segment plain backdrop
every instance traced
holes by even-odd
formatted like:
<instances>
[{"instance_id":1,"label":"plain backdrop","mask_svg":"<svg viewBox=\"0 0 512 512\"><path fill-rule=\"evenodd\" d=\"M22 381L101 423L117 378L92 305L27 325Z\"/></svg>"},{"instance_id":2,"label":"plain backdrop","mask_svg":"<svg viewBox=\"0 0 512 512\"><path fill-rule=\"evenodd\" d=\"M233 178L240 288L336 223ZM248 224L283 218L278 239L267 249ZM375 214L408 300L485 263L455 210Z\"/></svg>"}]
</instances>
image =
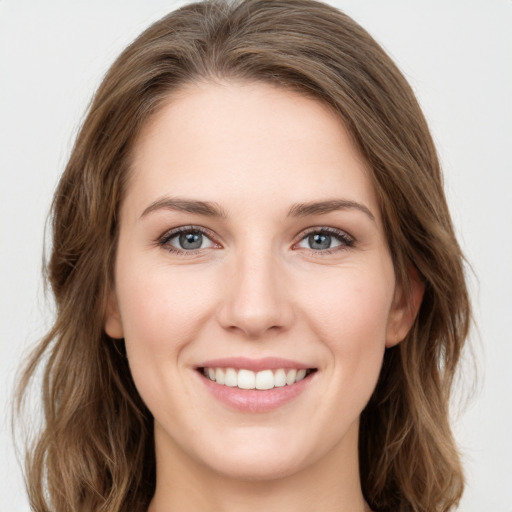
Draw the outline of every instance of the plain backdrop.
<instances>
[{"instance_id":1,"label":"plain backdrop","mask_svg":"<svg viewBox=\"0 0 512 512\"><path fill-rule=\"evenodd\" d=\"M512 65L512 0L340 0L332 2L360 22L390 53L413 86L429 121L443 164L447 194L459 238L474 272L470 279L477 328L472 337L480 377L476 387L469 366L463 372L458 396L475 387L474 396L462 413L456 403L454 409L455 434L462 450L469 483L460 510L464 512L512 512L512 333ZM113 59L144 27L184 2L167 0L0 0L0 406L0 512L20 512L29 510L10 434L9 411L15 371L25 351L41 336L52 321L51 308L44 297L41 273L44 226L53 190L64 167L74 136L93 91Z\"/></svg>"}]
</instances>

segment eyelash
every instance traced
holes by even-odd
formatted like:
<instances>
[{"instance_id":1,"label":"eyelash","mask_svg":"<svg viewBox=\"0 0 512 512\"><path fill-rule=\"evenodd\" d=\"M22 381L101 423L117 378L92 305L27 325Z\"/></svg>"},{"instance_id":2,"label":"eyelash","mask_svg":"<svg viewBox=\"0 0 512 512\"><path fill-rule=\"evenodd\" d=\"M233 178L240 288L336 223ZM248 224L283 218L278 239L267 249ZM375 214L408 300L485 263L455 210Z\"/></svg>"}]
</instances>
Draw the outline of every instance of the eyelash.
<instances>
[{"instance_id":1,"label":"eyelash","mask_svg":"<svg viewBox=\"0 0 512 512\"><path fill-rule=\"evenodd\" d=\"M215 242L215 238L210 231L202 227L190 225L188 226L182 226L168 231L162 236L158 238L156 242L158 246L166 250L171 253L178 254L185 254L188 256L192 256L197 254L204 249L198 248L200 249L186 250L177 248L169 244L171 240L183 233L197 233L204 236L212 242L215 246L220 247L219 243Z\"/></svg>"},{"instance_id":2,"label":"eyelash","mask_svg":"<svg viewBox=\"0 0 512 512\"><path fill-rule=\"evenodd\" d=\"M336 228L328 227L313 227L307 229L305 232L301 233L301 237L299 241L293 244L293 247L295 247L309 236L314 234L327 235L332 237L339 241L340 245L329 249L321 250L305 249L317 256L327 256L337 252L346 250L355 246L356 240L346 232Z\"/></svg>"},{"instance_id":3,"label":"eyelash","mask_svg":"<svg viewBox=\"0 0 512 512\"><path fill-rule=\"evenodd\" d=\"M326 235L334 237L341 245L323 250L306 249L311 253L322 256L349 249L355 245L356 241L353 237L344 231L330 227L312 227L301 233L301 238L293 244L292 249L296 250L297 245L313 234ZM199 253L203 250L202 248L190 250L179 249L169 244L170 241L182 233L197 233L202 235L209 239L214 246L220 247L220 243L216 242L212 232L202 227L190 225L172 229L157 239L155 244L171 253L178 254L185 254L190 257Z\"/></svg>"}]
</instances>

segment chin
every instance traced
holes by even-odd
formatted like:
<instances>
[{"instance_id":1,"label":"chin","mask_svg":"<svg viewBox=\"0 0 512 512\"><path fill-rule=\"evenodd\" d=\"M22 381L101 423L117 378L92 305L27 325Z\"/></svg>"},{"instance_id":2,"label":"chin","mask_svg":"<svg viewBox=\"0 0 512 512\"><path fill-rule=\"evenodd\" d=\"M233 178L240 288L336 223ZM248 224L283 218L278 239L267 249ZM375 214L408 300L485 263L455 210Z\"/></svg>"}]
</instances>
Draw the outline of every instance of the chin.
<instances>
[{"instance_id":1,"label":"chin","mask_svg":"<svg viewBox=\"0 0 512 512\"><path fill-rule=\"evenodd\" d=\"M325 447L312 442L311 436L301 436L298 428L291 436L288 428L275 431L267 428L261 429L250 428L244 432L231 431L229 439L218 440L215 442L205 443L205 448L200 454L203 464L210 467L215 473L234 479L252 481L265 481L281 479L294 475L317 461L325 451ZM206 450L206 446L225 447L225 449Z\"/></svg>"},{"instance_id":2,"label":"chin","mask_svg":"<svg viewBox=\"0 0 512 512\"><path fill-rule=\"evenodd\" d=\"M257 456L251 458L231 456L221 460L217 460L214 464L210 466L214 472L223 476L235 480L254 481L271 481L289 477L301 471L305 465L304 461L297 460L297 456L292 457L283 455L279 456L275 455L271 457Z\"/></svg>"}]
</instances>

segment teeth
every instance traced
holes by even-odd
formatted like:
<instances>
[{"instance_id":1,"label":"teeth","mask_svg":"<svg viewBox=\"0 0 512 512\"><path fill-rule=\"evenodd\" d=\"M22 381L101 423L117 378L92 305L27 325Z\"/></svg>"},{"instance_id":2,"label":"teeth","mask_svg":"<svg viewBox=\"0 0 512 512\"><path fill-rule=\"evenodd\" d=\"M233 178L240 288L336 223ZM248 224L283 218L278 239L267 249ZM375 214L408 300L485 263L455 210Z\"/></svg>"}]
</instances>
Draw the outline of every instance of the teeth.
<instances>
[{"instance_id":1,"label":"teeth","mask_svg":"<svg viewBox=\"0 0 512 512\"><path fill-rule=\"evenodd\" d=\"M215 379L218 384L223 384L225 383L225 379L224 372L222 369L218 368L215 371Z\"/></svg>"},{"instance_id":2,"label":"teeth","mask_svg":"<svg viewBox=\"0 0 512 512\"><path fill-rule=\"evenodd\" d=\"M225 378L224 383L226 386L233 387L237 387L238 383L238 380L237 373L233 368L229 368L225 370Z\"/></svg>"},{"instance_id":3,"label":"teeth","mask_svg":"<svg viewBox=\"0 0 512 512\"><path fill-rule=\"evenodd\" d=\"M293 369L291 371L290 369L286 375L286 384L289 385L293 384L295 381L297 373L297 370Z\"/></svg>"},{"instance_id":4,"label":"teeth","mask_svg":"<svg viewBox=\"0 0 512 512\"><path fill-rule=\"evenodd\" d=\"M286 373L284 369L279 369L275 372L274 377L274 386L277 387L282 387L286 385Z\"/></svg>"},{"instance_id":5,"label":"teeth","mask_svg":"<svg viewBox=\"0 0 512 512\"><path fill-rule=\"evenodd\" d=\"M257 372L245 369L237 370L233 368L203 368L203 374L211 380L226 386L249 390L253 389L264 390L268 390L277 387L283 387L286 385L291 385L304 379L308 373L306 369L290 369L264 370Z\"/></svg>"},{"instance_id":6,"label":"teeth","mask_svg":"<svg viewBox=\"0 0 512 512\"><path fill-rule=\"evenodd\" d=\"M238 373L238 387L242 389L254 389L256 380L256 374L249 370L241 369Z\"/></svg>"},{"instance_id":7,"label":"teeth","mask_svg":"<svg viewBox=\"0 0 512 512\"><path fill-rule=\"evenodd\" d=\"M299 381L304 379L306 375L306 371L305 369L301 369L297 371L296 380L296 382L300 382Z\"/></svg>"},{"instance_id":8,"label":"teeth","mask_svg":"<svg viewBox=\"0 0 512 512\"><path fill-rule=\"evenodd\" d=\"M256 389L262 390L266 390L274 388L274 376L272 370L264 370L256 373L256 381L255 385Z\"/></svg>"}]
</instances>

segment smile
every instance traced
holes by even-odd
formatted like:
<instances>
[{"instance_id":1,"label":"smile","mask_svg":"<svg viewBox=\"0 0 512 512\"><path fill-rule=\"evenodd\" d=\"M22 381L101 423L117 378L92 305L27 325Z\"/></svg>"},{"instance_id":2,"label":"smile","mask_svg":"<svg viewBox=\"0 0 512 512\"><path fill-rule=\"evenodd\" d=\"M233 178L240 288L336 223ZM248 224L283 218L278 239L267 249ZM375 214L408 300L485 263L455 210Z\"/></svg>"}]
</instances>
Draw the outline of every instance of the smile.
<instances>
[{"instance_id":1,"label":"smile","mask_svg":"<svg viewBox=\"0 0 512 512\"><path fill-rule=\"evenodd\" d=\"M212 367L204 367L200 369L204 376L220 385L246 390L268 390L281 387L290 386L301 381L314 371L314 369L291 369L287 368L273 369L265 369L257 372L247 369L243 369Z\"/></svg>"},{"instance_id":2,"label":"smile","mask_svg":"<svg viewBox=\"0 0 512 512\"><path fill-rule=\"evenodd\" d=\"M266 413L281 407L288 403L294 402L310 388L314 386L319 369L307 363L278 357L251 358L243 357L229 357L203 361L195 367L196 373L208 392L220 403L232 409L245 413Z\"/></svg>"}]
</instances>

